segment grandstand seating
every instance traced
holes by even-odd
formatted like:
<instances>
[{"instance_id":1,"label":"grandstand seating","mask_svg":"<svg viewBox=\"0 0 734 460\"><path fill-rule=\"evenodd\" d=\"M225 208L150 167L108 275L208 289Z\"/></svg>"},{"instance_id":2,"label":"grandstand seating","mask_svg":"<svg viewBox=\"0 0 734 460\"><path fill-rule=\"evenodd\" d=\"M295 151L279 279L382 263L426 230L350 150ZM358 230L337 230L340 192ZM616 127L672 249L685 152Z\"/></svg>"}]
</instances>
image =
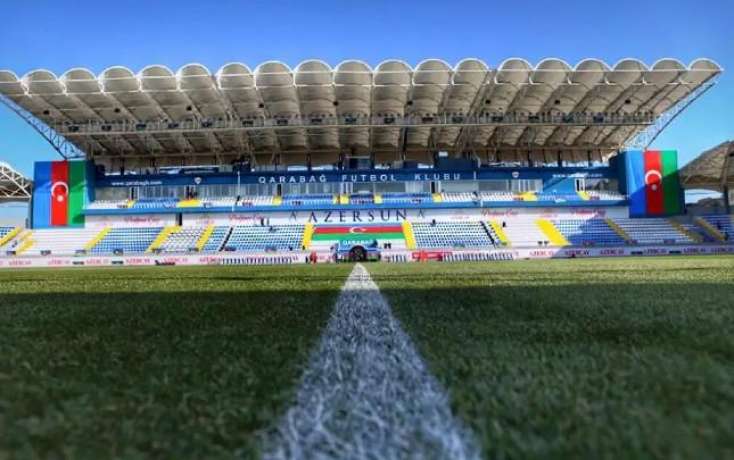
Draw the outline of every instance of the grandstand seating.
<instances>
[{"instance_id":1,"label":"grandstand seating","mask_svg":"<svg viewBox=\"0 0 734 460\"><path fill-rule=\"evenodd\" d=\"M213 230L209 238L203 247L201 251L204 252L216 252L222 249L226 240L230 233L232 227L226 226L216 226Z\"/></svg>"},{"instance_id":2,"label":"grandstand seating","mask_svg":"<svg viewBox=\"0 0 734 460\"><path fill-rule=\"evenodd\" d=\"M350 195L350 204L365 205L374 204L374 197L372 194L364 193L358 193Z\"/></svg>"},{"instance_id":3,"label":"grandstand seating","mask_svg":"<svg viewBox=\"0 0 734 460\"><path fill-rule=\"evenodd\" d=\"M34 242L24 251L23 255L40 255L47 251L53 255L73 255L79 251L84 249L87 243L99 233L99 229L71 228L60 228L58 229L44 229L34 230L31 239Z\"/></svg>"},{"instance_id":4,"label":"grandstand seating","mask_svg":"<svg viewBox=\"0 0 734 460\"><path fill-rule=\"evenodd\" d=\"M649 244L653 245L668 244L689 244L694 242L686 235L677 230L667 219L661 218L639 218L635 219L623 218L618 218L613 220L629 237L633 244Z\"/></svg>"},{"instance_id":5,"label":"grandstand seating","mask_svg":"<svg viewBox=\"0 0 734 460\"><path fill-rule=\"evenodd\" d=\"M427 193L386 193L382 195L382 199L383 203L388 204L417 204L428 203L432 202L432 196Z\"/></svg>"},{"instance_id":6,"label":"grandstand seating","mask_svg":"<svg viewBox=\"0 0 734 460\"><path fill-rule=\"evenodd\" d=\"M442 195L442 200L445 202L474 202L479 200L479 196L477 194L470 192L443 192Z\"/></svg>"},{"instance_id":7,"label":"grandstand seating","mask_svg":"<svg viewBox=\"0 0 734 460\"><path fill-rule=\"evenodd\" d=\"M435 223L412 223L413 230L417 247L421 249L440 248L467 248L490 247L494 246L493 240L490 236L485 225L480 222L437 222Z\"/></svg>"},{"instance_id":8,"label":"grandstand seating","mask_svg":"<svg viewBox=\"0 0 734 460\"><path fill-rule=\"evenodd\" d=\"M202 199L202 207L231 207L235 206L236 201L236 197L220 197L222 198Z\"/></svg>"},{"instance_id":9,"label":"grandstand seating","mask_svg":"<svg viewBox=\"0 0 734 460\"><path fill-rule=\"evenodd\" d=\"M274 205L274 197L270 196L243 196L236 202L236 206L244 207L259 206L270 206Z\"/></svg>"},{"instance_id":10,"label":"grandstand seating","mask_svg":"<svg viewBox=\"0 0 734 460\"><path fill-rule=\"evenodd\" d=\"M287 206L306 206L333 204L334 197L330 194L312 194L310 195L285 195L283 198L282 205Z\"/></svg>"},{"instance_id":11,"label":"grandstand seating","mask_svg":"<svg viewBox=\"0 0 734 460\"><path fill-rule=\"evenodd\" d=\"M589 219L562 219L553 221L557 228L566 238L570 244L579 246L590 245L624 245L625 241L608 225L604 219L595 218Z\"/></svg>"},{"instance_id":12,"label":"grandstand seating","mask_svg":"<svg viewBox=\"0 0 734 460\"><path fill-rule=\"evenodd\" d=\"M626 199L625 196L617 192L607 191L587 191L586 194L589 198L589 200L612 201L622 201Z\"/></svg>"},{"instance_id":13,"label":"grandstand seating","mask_svg":"<svg viewBox=\"0 0 734 460\"><path fill-rule=\"evenodd\" d=\"M9 226L11 227L1 226L0 227L0 239L1 239L7 235L15 229L15 227Z\"/></svg>"},{"instance_id":14,"label":"grandstand seating","mask_svg":"<svg viewBox=\"0 0 734 460\"><path fill-rule=\"evenodd\" d=\"M512 202L523 201L522 195L509 192L445 192L441 194L444 202L464 202L466 203L482 201L497 202ZM623 195L613 192L586 192L587 201L577 193L548 193L540 192L536 197L538 202L549 202L558 203L592 201L606 200L611 201L621 201L625 199Z\"/></svg>"},{"instance_id":15,"label":"grandstand seating","mask_svg":"<svg viewBox=\"0 0 734 460\"><path fill-rule=\"evenodd\" d=\"M516 196L510 192L480 192L479 197L481 201L509 202L516 200Z\"/></svg>"},{"instance_id":16,"label":"grandstand seating","mask_svg":"<svg viewBox=\"0 0 734 460\"><path fill-rule=\"evenodd\" d=\"M703 219L721 234L725 242L734 242L734 216L730 215L713 215L711 216L704 216Z\"/></svg>"},{"instance_id":17,"label":"grandstand seating","mask_svg":"<svg viewBox=\"0 0 734 460\"><path fill-rule=\"evenodd\" d=\"M127 200L95 200L87 206L87 209L115 209L128 208L130 202Z\"/></svg>"},{"instance_id":18,"label":"grandstand seating","mask_svg":"<svg viewBox=\"0 0 734 460\"><path fill-rule=\"evenodd\" d=\"M503 229L508 239L512 246L523 247L528 247L545 246L550 244L549 238L541 229L538 225L536 217L526 216L528 217L509 219L505 221L506 225Z\"/></svg>"},{"instance_id":19,"label":"grandstand seating","mask_svg":"<svg viewBox=\"0 0 734 460\"><path fill-rule=\"evenodd\" d=\"M114 228L101 239L90 251L94 254L108 254L120 249L124 253L144 253L163 229L163 227L121 227Z\"/></svg>"},{"instance_id":20,"label":"grandstand seating","mask_svg":"<svg viewBox=\"0 0 734 460\"><path fill-rule=\"evenodd\" d=\"M304 225L295 225L261 226L252 225L248 226L236 226L232 228L232 231L225 245L225 250L230 249L238 251L282 251L301 250L304 230Z\"/></svg>"},{"instance_id":21,"label":"grandstand seating","mask_svg":"<svg viewBox=\"0 0 734 460\"><path fill-rule=\"evenodd\" d=\"M153 199L147 198L149 199L140 199L134 202L132 209L144 209L167 208L175 208L177 205L179 200L174 198L159 198Z\"/></svg>"},{"instance_id":22,"label":"grandstand seating","mask_svg":"<svg viewBox=\"0 0 734 460\"><path fill-rule=\"evenodd\" d=\"M188 252L195 249L197 242L205 230L205 227L182 227L171 233L158 249L162 252L169 253L177 253Z\"/></svg>"}]
</instances>

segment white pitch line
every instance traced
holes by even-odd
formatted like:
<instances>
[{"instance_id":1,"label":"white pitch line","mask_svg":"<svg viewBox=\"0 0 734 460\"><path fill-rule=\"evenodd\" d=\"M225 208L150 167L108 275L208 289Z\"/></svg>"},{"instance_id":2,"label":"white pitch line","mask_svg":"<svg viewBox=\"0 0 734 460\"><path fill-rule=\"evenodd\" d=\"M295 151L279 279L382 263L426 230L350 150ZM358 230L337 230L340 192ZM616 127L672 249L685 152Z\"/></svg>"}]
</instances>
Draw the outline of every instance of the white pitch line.
<instances>
[{"instance_id":1,"label":"white pitch line","mask_svg":"<svg viewBox=\"0 0 734 460\"><path fill-rule=\"evenodd\" d=\"M325 331L304 375L297 393L295 405L290 408L276 428L264 436L264 459L391 459L395 458L468 459L480 458L479 450L472 434L451 413L448 396L430 372L392 313L388 304L364 267L358 264L347 279Z\"/></svg>"}]
</instances>

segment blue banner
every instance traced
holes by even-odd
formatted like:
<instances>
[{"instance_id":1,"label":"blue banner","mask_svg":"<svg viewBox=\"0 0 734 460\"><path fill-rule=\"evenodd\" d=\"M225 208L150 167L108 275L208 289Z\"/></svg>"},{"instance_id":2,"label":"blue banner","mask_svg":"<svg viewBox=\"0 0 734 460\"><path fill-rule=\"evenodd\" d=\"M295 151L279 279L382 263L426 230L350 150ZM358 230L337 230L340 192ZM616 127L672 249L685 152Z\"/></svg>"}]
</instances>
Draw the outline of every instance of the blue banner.
<instances>
[{"instance_id":1,"label":"blue banner","mask_svg":"<svg viewBox=\"0 0 734 460\"><path fill-rule=\"evenodd\" d=\"M645 216L647 205L646 200L644 170L645 172L644 160L642 151L628 151L623 154L625 157L625 170L627 191L629 198L629 209L630 217L638 217Z\"/></svg>"},{"instance_id":2,"label":"blue banner","mask_svg":"<svg viewBox=\"0 0 734 460\"><path fill-rule=\"evenodd\" d=\"M32 228L46 228L50 227L51 180L51 162L36 162L34 166L34 183L32 205Z\"/></svg>"},{"instance_id":3,"label":"blue banner","mask_svg":"<svg viewBox=\"0 0 734 460\"><path fill-rule=\"evenodd\" d=\"M321 171L309 171L265 172L241 173L238 177L237 173L177 174L128 175L122 176L110 175L96 177L96 187L175 186L196 185L245 184L287 184L310 183L372 183L452 181L485 180L539 179L553 183L569 178L611 178L615 176L609 167L600 168L484 168L472 170L439 170L433 169L395 170Z\"/></svg>"}]
</instances>

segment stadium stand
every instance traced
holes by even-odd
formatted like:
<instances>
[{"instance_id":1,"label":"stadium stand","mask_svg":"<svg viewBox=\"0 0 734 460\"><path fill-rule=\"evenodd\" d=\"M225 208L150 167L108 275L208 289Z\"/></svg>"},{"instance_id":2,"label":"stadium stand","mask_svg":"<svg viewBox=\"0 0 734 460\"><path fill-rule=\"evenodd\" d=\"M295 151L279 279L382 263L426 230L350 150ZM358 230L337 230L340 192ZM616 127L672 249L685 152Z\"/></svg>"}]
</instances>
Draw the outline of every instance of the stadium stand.
<instances>
[{"instance_id":1,"label":"stadium stand","mask_svg":"<svg viewBox=\"0 0 734 460\"><path fill-rule=\"evenodd\" d=\"M432 202L432 198L430 194L424 193L387 193L382 195L382 199L383 203L388 204L419 204L428 203Z\"/></svg>"},{"instance_id":2,"label":"stadium stand","mask_svg":"<svg viewBox=\"0 0 734 460\"><path fill-rule=\"evenodd\" d=\"M545 235L537 223L535 218L529 216L527 217L521 217L504 221L505 225L503 229L511 245L519 247L525 247L546 246L551 243L549 237Z\"/></svg>"},{"instance_id":3,"label":"stadium stand","mask_svg":"<svg viewBox=\"0 0 734 460\"><path fill-rule=\"evenodd\" d=\"M33 244L27 247L23 254L27 255L73 255L80 251L84 250L86 245L99 231L98 229L70 228L63 228L61 229L41 229L33 231L32 239Z\"/></svg>"},{"instance_id":4,"label":"stadium stand","mask_svg":"<svg viewBox=\"0 0 734 460\"><path fill-rule=\"evenodd\" d=\"M117 251L122 251L122 253L142 253L146 251L163 229L163 227L121 227L112 229L90 250L94 254L111 254Z\"/></svg>"},{"instance_id":5,"label":"stadium stand","mask_svg":"<svg viewBox=\"0 0 734 460\"><path fill-rule=\"evenodd\" d=\"M734 216L730 215L717 215L713 216L704 216L702 219L711 226L711 228L716 230L718 236L721 241L730 242L734 241Z\"/></svg>"},{"instance_id":6,"label":"stadium stand","mask_svg":"<svg viewBox=\"0 0 734 460\"><path fill-rule=\"evenodd\" d=\"M470 192L442 192L442 200L445 202L460 202L464 203L475 202L479 199L477 194Z\"/></svg>"},{"instance_id":7,"label":"stadium stand","mask_svg":"<svg viewBox=\"0 0 734 460\"><path fill-rule=\"evenodd\" d=\"M350 203L357 205L367 205L374 204L375 200L373 195L370 193L359 193L350 195Z\"/></svg>"},{"instance_id":8,"label":"stadium stand","mask_svg":"<svg viewBox=\"0 0 734 460\"><path fill-rule=\"evenodd\" d=\"M589 199L590 200L608 201L619 202L626 200L625 196L617 192L607 191L600 192L596 191L588 191L584 192Z\"/></svg>"},{"instance_id":9,"label":"stadium stand","mask_svg":"<svg viewBox=\"0 0 734 460\"><path fill-rule=\"evenodd\" d=\"M624 245L625 241L608 225L604 219L595 218L589 219L562 219L553 221L558 229L564 235L571 245L583 246L594 245Z\"/></svg>"},{"instance_id":10,"label":"stadium stand","mask_svg":"<svg viewBox=\"0 0 734 460\"><path fill-rule=\"evenodd\" d=\"M132 202L128 200L95 200L88 205L86 209L121 209L128 208Z\"/></svg>"},{"instance_id":11,"label":"stadium stand","mask_svg":"<svg viewBox=\"0 0 734 460\"><path fill-rule=\"evenodd\" d=\"M490 235L485 225L480 222L437 222L433 223L412 223L417 248L423 249L438 248L468 248L493 247L495 240Z\"/></svg>"},{"instance_id":12,"label":"stadium stand","mask_svg":"<svg viewBox=\"0 0 734 460\"><path fill-rule=\"evenodd\" d=\"M480 200L485 201L508 202L516 201L515 195L509 192L480 192L479 195Z\"/></svg>"},{"instance_id":13,"label":"stadium stand","mask_svg":"<svg viewBox=\"0 0 734 460\"><path fill-rule=\"evenodd\" d=\"M633 244L649 244L653 245L670 244L686 244L695 243L692 239L675 228L668 219L660 218L639 218L635 219L623 218L615 218L614 221L629 237Z\"/></svg>"},{"instance_id":14,"label":"stadium stand","mask_svg":"<svg viewBox=\"0 0 734 460\"><path fill-rule=\"evenodd\" d=\"M8 226L0 226L0 239L4 238L6 236L12 232L15 228L16 227Z\"/></svg>"},{"instance_id":15,"label":"stadium stand","mask_svg":"<svg viewBox=\"0 0 734 460\"><path fill-rule=\"evenodd\" d=\"M227 226L218 226L213 229L213 231L204 245L201 250L203 252L216 252L222 250L226 241L229 236L231 232L231 227Z\"/></svg>"},{"instance_id":16,"label":"stadium stand","mask_svg":"<svg viewBox=\"0 0 734 460\"><path fill-rule=\"evenodd\" d=\"M334 197L330 194L314 194L310 195L285 195L282 200L282 205L287 206L306 206L323 205L327 204L329 205L333 204Z\"/></svg>"},{"instance_id":17,"label":"stadium stand","mask_svg":"<svg viewBox=\"0 0 734 460\"><path fill-rule=\"evenodd\" d=\"M162 198L158 199L141 199L137 200L133 203L132 208L137 209L145 209L168 208L175 208L177 205L179 200L174 198Z\"/></svg>"},{"instance_id":18,"label":"stadium stand","mask_svg":"<svg viewBox=\"0 0 734 460\"><path fill-rule=\"evenodd\" d=\"M194 251L196 250L196 244L206 229L202 227L177 227L158 248L160 252L169 253L178 253Z\"/></svg>"},{"instance_id":19,"label":"stadium stand","mask_svg":"<svg viewBox=\"0 0 734 460\"><path fill-rule=\"evenodd\" d=\"M232 231L225 245L225 250L231 250L247 252L258 251L288 251L301 250L301 246L304 232L304 225L255 226L251 225L249 226L236 226L232 228Z\"/></svg>"},{"instance_id":20,"label":"stadium stand","mask_svg":"<svg viewBox=\"0 0 734 460\"><path fill-rule=\"evenodd\" d=\"M273 196L244 196L239 198L240 199L235 198L235 205L240 207L263 206L272 206L276 204Z\"/></svg>"}]
</instances>

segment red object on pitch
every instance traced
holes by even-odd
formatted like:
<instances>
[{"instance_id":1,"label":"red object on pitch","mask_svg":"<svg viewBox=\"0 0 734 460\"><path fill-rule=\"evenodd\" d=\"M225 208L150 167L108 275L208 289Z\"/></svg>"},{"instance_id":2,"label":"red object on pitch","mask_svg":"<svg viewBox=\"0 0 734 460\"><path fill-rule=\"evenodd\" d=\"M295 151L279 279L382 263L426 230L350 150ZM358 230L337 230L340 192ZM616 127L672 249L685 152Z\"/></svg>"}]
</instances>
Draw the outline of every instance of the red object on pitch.
<instances>
[{"instance_id":1,"label":"red object on pitch","mask_svg":"<svg viewBox=\"0 0 734 460\"><path fill-rule=\"evenodd\" d=\"M69 194L68 179L69 173L68 162L64 161L58 161L51 164L51 217L50 222L52 226L66 226L68 223L68 200Z\"/></svg>"},{"instance_id":2,"label":"red object on pitch","mask_svg":"<svg viewBox=\"0 0 734 460\"><path fill-rule=\"evenodd\" d=\"M644 154L644 167L645 173L644 177L645 185L645 193L648 213L654 215L662 215L664 212L664 199L662 179L662 168L661 155L660 151L646 151Z\"/></svg>"}]
</instances>

